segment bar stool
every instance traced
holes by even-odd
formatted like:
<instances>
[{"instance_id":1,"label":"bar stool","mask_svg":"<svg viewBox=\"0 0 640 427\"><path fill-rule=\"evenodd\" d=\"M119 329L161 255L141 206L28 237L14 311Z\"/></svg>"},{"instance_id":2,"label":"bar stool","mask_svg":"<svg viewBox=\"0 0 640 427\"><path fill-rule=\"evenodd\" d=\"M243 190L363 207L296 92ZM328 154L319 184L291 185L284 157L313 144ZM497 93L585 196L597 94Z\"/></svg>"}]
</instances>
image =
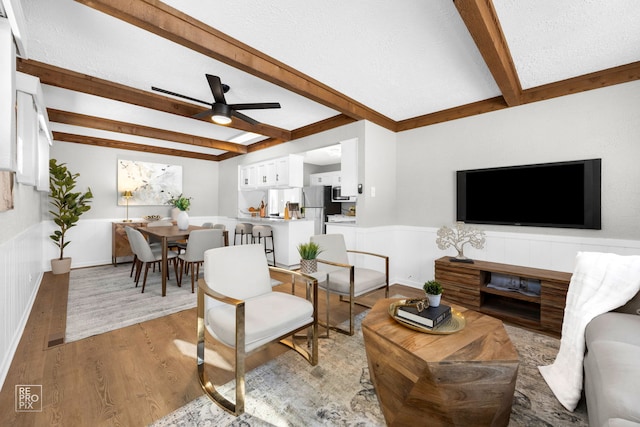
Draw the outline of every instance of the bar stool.
<instances>
[{"instance_id":1,"label":"bar stool","mask_svg":"<svg viewBox=\"0 0 640 427\"><path fill-rule=\"evenodd\" d=\"M240 223L235 226L234 241L234 245L236 245L236 237L240 234L240 244L247 244L252 243L253 239L252 232L253 228L253 224L249 223ZM244 240L246 235L246 241Z\"/></svg>"},{"instance_id":2,"label":"bar stool","mask_svg":"<svg viewBox=\"0 0 640 427\"><path fill-rule=\"evenodd\" d=\"M264 248L265 253L268 261L268 254L272 255L273 266L276 266L274 245L273 236L273 231L271 226L267 225L257 225L253 227L252 234L254 243L262 243ZM270 248L267 247L267 240L270 239Z\"/></svg>"}]
</instances>

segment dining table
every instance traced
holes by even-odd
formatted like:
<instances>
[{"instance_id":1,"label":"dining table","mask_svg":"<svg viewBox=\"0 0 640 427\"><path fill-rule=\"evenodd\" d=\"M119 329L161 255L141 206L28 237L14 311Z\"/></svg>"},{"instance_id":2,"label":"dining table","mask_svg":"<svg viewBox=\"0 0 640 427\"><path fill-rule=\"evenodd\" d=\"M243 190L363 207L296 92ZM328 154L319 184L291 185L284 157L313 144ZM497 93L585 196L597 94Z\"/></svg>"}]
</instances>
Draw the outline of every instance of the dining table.
<instances>
[{"instance_id":1,"label":"dining table","mask_svg":"<svg viewBox=\"0 0 640 427\"><path fill-rule=\"evenodd\" d=\"M182 240L187 240L191 231L196 230L205 229L205 227L193 225L190 225L187 229L182 230L176 225L170 226L140 227L136 228L151 241L158 241L161 243L162 255L161 265L162 283L162 297L166 296L166 285L168 269L168 250L170 243ZM226 229L223 233L225 246L228 246L228 232Z\"/></svg>"}]
</instances>

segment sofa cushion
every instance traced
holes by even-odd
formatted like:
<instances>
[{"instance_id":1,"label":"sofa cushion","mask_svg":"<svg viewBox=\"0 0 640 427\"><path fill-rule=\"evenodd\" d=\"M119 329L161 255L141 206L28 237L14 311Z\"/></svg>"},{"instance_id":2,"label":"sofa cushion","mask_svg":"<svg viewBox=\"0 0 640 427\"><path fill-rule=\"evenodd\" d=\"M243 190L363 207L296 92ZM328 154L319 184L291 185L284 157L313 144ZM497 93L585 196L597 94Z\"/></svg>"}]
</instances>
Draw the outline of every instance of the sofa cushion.
<instances>
[{"instance_id":1,"label":"sofa cushion","mask_svg":"<svg viewBox=\"0 0 640 427\"><path fill-rule=\"evenodd\" d=\"M592 343L585 358L585 393L587 397L587 407L590 425L607 425L608 420L617 418L636 422L640 422L640 393L638 393L638 380L640 376L640 346L620 342L600 340Z\"/></svg>"},{"instance_id":2,"label":"sofa cushion","mask_svg":"<svg viewBox=\"0 0 640 427\"><path fill-rule=\"evenodd\" d=\"M628 343L636 346L640 346L640 316L632 316L628 314L609 312L595 317L587 326L585 333L585 341L587 349L590 349L590 344L599 341Z\"/></svg>"}]
</instances>

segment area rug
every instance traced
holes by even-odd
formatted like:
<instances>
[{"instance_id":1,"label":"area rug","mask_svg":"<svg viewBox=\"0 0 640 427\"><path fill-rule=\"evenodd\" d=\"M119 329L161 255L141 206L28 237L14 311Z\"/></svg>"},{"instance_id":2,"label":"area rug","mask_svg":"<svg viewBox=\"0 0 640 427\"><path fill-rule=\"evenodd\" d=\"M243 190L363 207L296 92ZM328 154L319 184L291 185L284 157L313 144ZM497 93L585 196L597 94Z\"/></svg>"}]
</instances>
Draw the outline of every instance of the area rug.
<instances>
[{"instance_id":1,"label":"area rug","mask_svg":"<svg viewBox=\"0 0 640 427\"><path fill-rule=\"evenodd\" d=\"M154 273L150 268L144 293L141 293L142 277L139 285L136 289L134 279L130 277L131 264L125 264L115 267L111 265L71 270L70 274L65 342L70 342L185 310L196 306L196 293L191 293L190 277L185 275L182 288L177 286L173 269L171 267L171 277L167 282L167 296L161 297L161 275L157 269Z\"/></svg>"},{"instance_id":2,"label":"area rug","mask_svg":"<svg viewBox=\"0 0 640 427\"><path fill-rule=\"evenodd\" d=\"M236 418L225 412L203 395L151 425L155 427L230 426L384 426L385 424L369 374L361 329L361 321L366 312L357 317L356 334L350 337L334 332L330 338L319 340L319 366L312 367L297 354L290 351L246 374L246 413ZM539 364L552 362L559 347L559 340L507 325L507 330L520 355L520 365L509 426L544 426L555 427L588 426L585 406L582 401L574 413L567 412L555 398L537 370ZM234 398L235 384L233 380L218 389L229 398ZM427 419L415 425L428 425Z\"/></svg>"}]
</instances>

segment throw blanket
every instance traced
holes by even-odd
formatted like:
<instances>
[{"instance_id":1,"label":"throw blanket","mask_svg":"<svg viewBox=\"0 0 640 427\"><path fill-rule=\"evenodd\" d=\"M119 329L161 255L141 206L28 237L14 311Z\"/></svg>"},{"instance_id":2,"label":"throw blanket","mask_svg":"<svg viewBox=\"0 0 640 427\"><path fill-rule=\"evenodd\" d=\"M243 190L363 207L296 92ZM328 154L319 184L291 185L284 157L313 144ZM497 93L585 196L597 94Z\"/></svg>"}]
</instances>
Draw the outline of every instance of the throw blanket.
<instances>
[{"instance_id":1,"label":"throw blanket","mask_svg":"<svg viewBox=\"0 0 640 427\"><path fill-rule=\"evenodd\" d=\"M624 305L640 290L640 256L621 256L609 253L579 252L576 258L576 265L568 290L559 351L553 364L539 367L541 374L562 405L570 411L574 410L580 400L583 381L583 363L585 348L585 327L596 316Z\"/></svg>"}]
</instances>

